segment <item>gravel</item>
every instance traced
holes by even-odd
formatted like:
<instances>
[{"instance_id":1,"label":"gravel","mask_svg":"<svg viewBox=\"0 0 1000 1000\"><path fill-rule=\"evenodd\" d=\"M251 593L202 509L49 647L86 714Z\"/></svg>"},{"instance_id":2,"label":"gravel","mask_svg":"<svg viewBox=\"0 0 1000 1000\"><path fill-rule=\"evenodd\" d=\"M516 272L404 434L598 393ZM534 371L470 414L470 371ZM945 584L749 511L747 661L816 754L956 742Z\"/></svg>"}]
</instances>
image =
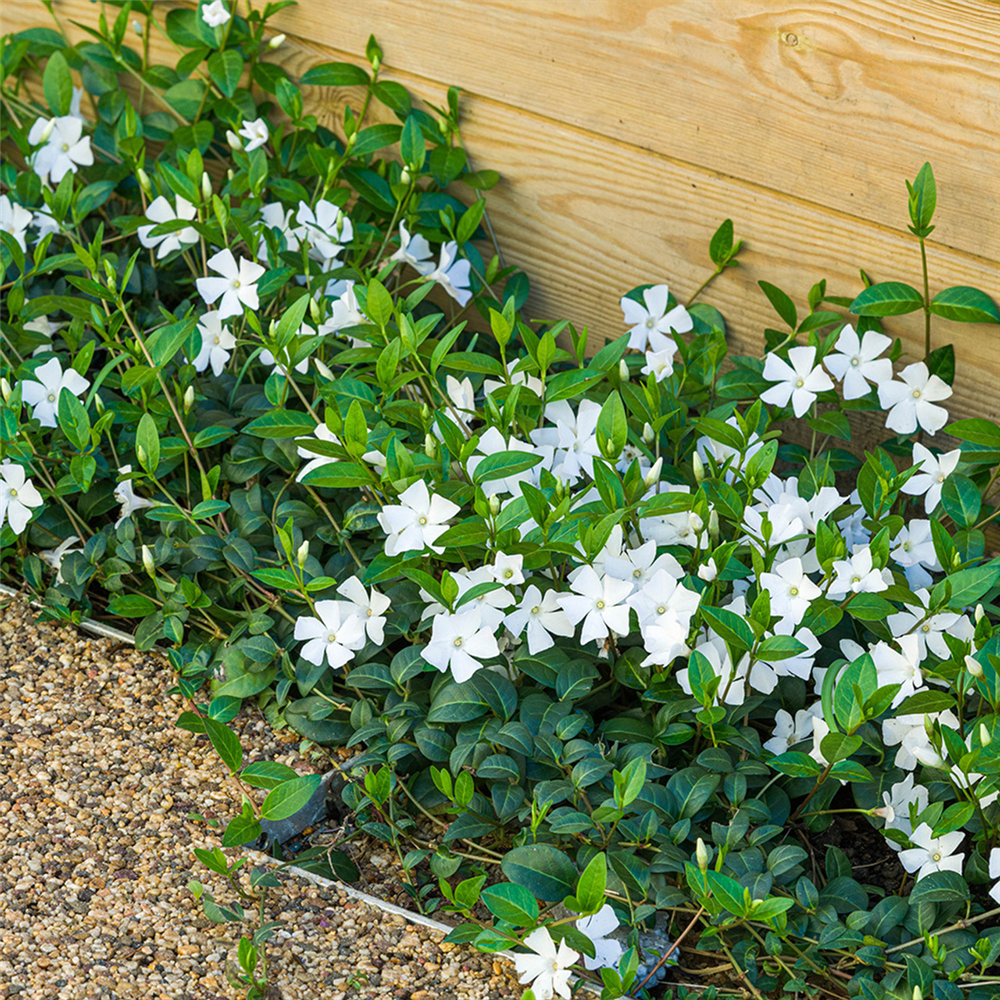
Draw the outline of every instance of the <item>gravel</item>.
<instances>
[{"instance_id":1,"label":"gravel","mask_svg":"<svg viewBox=\"0 0 1000 1000\"><path fill-rule=\"evenodd\" d=\"M35 624L36 614L21 601L0 606L0 999L55 1000L96 997L154 1000L213 1000L241 995L229 988L222 967L248 926L209 923L187 888L188 879L199 878L222 905L234 901L223 882L194 861L191 848L219 846L218 836L206 821L225 822L238 805L221 765L201 739L173 725L183 705L166 694L173 678L165 660L49 623ZM282 888L272 890L267 918L283 925L268 949L274 1000L495 1000L522 995L509 962L441 941L442 935L300 878L287 877ZM297 737L273 733L262 720L252 720L241 733L247 759L274 759L306 771L315 769L297 754Z\"/></svg>"}]
</instances>

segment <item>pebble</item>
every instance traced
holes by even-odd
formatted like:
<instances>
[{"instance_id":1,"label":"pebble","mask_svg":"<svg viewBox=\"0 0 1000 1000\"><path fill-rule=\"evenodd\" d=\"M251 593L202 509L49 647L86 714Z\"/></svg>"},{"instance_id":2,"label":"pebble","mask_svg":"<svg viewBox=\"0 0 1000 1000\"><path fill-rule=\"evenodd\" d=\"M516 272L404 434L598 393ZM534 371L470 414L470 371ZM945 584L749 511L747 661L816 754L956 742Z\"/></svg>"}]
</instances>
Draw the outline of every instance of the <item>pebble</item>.
<instances>
[{"instance_id":1,"label":"pebble","mask_svg":"<svg viewBox=\"0 0 1000 1000\"><path fill-rule=\"evenodd\" d=\"M174 678L164 658L118 646L51 623L36 623L37 614L21 601L0 605L0 1000L133 1000L223 1000L240 995L227 985L224 968L249 925L210 923L186 886L197 877L223 906L236 900L223 881L198 864L191 849L220 846L217 830L194 816L223 823L240 808L220 762L200 738L173 725L183 706L178 697L166 695ZM377 1000L495 1000L522 996L510 964L467 948L442 943L440 934L364 905L341 892L288 876L268 899L267 920L281 920L281 930L267 947L275 998L311 997ZM262 719L248 716L242 730L245 760L279 760L306 772L312 767L297 754L298 736L273 732Z\"/></svg>"}]
</instances>

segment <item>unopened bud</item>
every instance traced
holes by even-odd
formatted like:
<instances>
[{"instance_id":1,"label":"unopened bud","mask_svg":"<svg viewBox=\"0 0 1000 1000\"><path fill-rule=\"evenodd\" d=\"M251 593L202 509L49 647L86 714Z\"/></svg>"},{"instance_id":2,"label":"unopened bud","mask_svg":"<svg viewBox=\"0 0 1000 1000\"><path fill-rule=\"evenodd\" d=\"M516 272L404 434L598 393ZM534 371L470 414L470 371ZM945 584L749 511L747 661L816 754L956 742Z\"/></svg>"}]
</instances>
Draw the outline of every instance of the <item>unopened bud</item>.
<instances>
[{"instance_id":1,"label":"unopened bud","mask_svg":"<svg viewBox=\"0 0 1000 1000\"><path fill-rule=\"evenodd\" d=\"M979 733L981 746L987 746L991 740L991 734L985 723L980 723Z\"/></svg>"},{"instance_id":2,"label":"unopened bud","mask_svg":"<svg viewBox=\"0 0 1000 1000\"><path fill-rule=\"evenodd\" d=\"M692 463L693 471L696 482L701 483L705 477L705 469L703 461L696 451L692 456Z\"/></svg>"},{"instance_id":3,"label":"unopened bud","mask_svg":"<svg viewBox=\"0 0 1000 1000\"><path fill-rule=\"evenodd\" d=\"M309 304L309 309L310 315L314 323L318 325L320 324L322 317L322 311L318 302L314 299L310 299Z\"/></svg>"},{"instance_id":4,"label":"unopened bud","mask_svg":"<svg viewBox=\"0 0 1000 1000\"><path fill-rule=\"evenodd\" d=\"M713 582L717 577L717 567L714 558L710 558L706 563L698 568L697 575L700 579L707 583Z\"/></svg>"},{"instance_id":5,"label":"unopened bud","mask_svg":"<svg viewBox=\"0 0 1000 1000\"><path fill-rule=\"evenodd\" d=\"M712 539L717 539L720 532L719 519L717 511L713 509L710 513L709 520L709 534Z\"/></svg>"},{"instance_id":6,"label":"unopened bud","mask_svg":"<svg viewBox=\"0 0 1000 1000\"><path fill-rule=\"evenodd\" d=\"M704 873L708 868L710 860L710 854L702 838L698 837L696 844L696 858L699 869Z\"/></svg>"},{"instance_id":7,"label":"unopened bud","mask_svg":"<svg viewBox=\"0 0 1000 1000\"><path fill-rule=\"evenodd\" d=\"M139 36L143 36L143 27L141 23L137 20L132 20L131 25L134 32Z\"/></svg>"},{"instance_id":8,"label":"unopened bud","mask_svg":"<svg viewBox=\"0 0 1000 1000\"><path fill-rule=\"evenodd\" d=\"M243 149L243 144L240 136L231 130L227 130L226 135L227 141L231 149L239 151Z\"/></svg>"},{"instance_id":9,"label":"unopened bud","mask_svg":"<svg viewBox=\"0 0 1000 1000\"><path fill-rule=\"evenodd\" d=\"M286 34L278 34L271 39L268 44L268 49L274 50L280 47L286 39Z\"/></svg>"},{"instance_id":10,"label":"unopened bud","mask_svg":"<svg viewBox=\"0 0 1000 1000\"><path fill-rule=\"evenodd\" d=\"M422 403L420 410L420 414L422 422L426 425L430 418L430 410L426 403Z\"/></svg>"},{"instance_id":11,"label":"unopened bud","mask_svg":"<svg viewBox=\"0 0 1000 1000\"><path fill-rule=\"evenodd\" d=\"M108 286L112 291L115 287L116 276L114 268L110 261L105 258L103 262Z\"/></svg>"},{"instance_id":12,"label":"unopened bud","mask_svg":"<svg viewBox=\"0 0 1000 1000\"><path fill-rule=\"evenodd\" d=\"M334 381L334 375L331 369L323 362L317 358L313 358L312 360L317 370L322 376L330 381Z\"/></svg>"},{"instance_id":13,"label":"unopened bud","mask_svg":"<svg viewBox=\"0 0 1000 1000\"><path fill-rule=\"evenodd\" d=\"M647 490L652 488L659 483L663 464L662 456L657 459L644 478L644 484Z\"/></svg>"},{"instance_id":14,"label":"unopened bud","mask_svg":"<svg viewBox=\"0 0 1000 1000\"><path fill-rule=\"evenodd\" d=\"M371 60L371 64L373 71L377 73L379 71L381 64L381 56L376 53Z\"/></svg>"},{"instance_id":15,"label":"unopened bud","mask_svg":"<svg viewBox=\"0 0 1000 1000\"><path fill-rule=\"evenodd\" d=\"M980 678L983 677L983 670L981 665L972 655L966 655L964 659L965 661L965 666L970 675L976 678Z\"/></svg>"},{"instance_id":16,"label":"unopened bud","mask_svg":"<svg viewBox=\"0 0 1000 1000\"><path fill-rule=\"evenodd\" d=\"M919 985L915 985L913 988L912 1000L923 1000L923 993L921 988Z\"/></svg>"},{"instance_id":17,"label":"unopened bud","mask_svg":"<svg viewBox=\"0 0 1000 1000\"><path fill-rule=\"evenodd\" d=\"M957 570L960 568L962 560L958 552L956 550L953 554L951 562L951 566L953 570Z\"/></svg>"},{"instance_id":18,"label":"unopened bud","mask_svg":"<svg viewBox=\"0 0 1000 1000\"><path fill-rule=\"evenodd\" d=\"M654 432L650 424L645 422L642 431L642 439L645 444L650 445L654 442L655 438Z\"/></svg>"},{"instance_id":19,"label":"unopened bud","mask_svg":"<svg viewBox=\"0 0 1000 1000\"><path fill-rule=\"evenodd\" d=\"M143 192L149 197L153 197L153 190L151 182L147 173L142 168L138 168L137 173L137 180Z\"/></svg>"},{"instance_id":20,"label":"unopened bud","mask_svg":"<svg viewBox=\"0 0 1000 1000\"><path fill-rule=\"evenodd\" d=\"M426 456L433 459L437 453L437 440L433 435L429 433L425 435L424 450Z\"/></svg>"},{"instance_id":21,"label":"unopened bud","mask_svg":"<svg viewBox=\"0 0 1000 1000\"><path fill-rule=\"evenodd\" d=\"M5 403L10 401L12 390L7 378L0 378L0 393Z\"/></svg>"},{"instance_id":22,"label":"unopened bud","mask_svg":"<svg viewBox=\"0 0 1000 1000\"><path fill-rule=\"evenodd\" d=\"M299 568L302 569L305 565L308 558L309 550L309 540L304 540L297 551L296 557Z\"/></svg>"},{"instance_id":23,"label":"unopened bud","mask_svg":"<svg viewBox=\"0 0 1000 1000\"><path fill-rule=\"evenodd\" d=\"M188 386L183 397L183 406L185 414L189 413L194 404L195 398L194 386Z\"/></svg>"},{"instance_id":24,"label":"unopened bud","mask_svg":"<svg viewBox=\"0 0 1000 1000\"><path fill-rule=\"evenodd\" d=\"M400 180L402 184L407 185L411 184L412 177L408 168L404 167L401 172Z\"/></svg>"},{"instance_id":25,"label":"unopened bud","mask_svg":"<svg viewBox=\"0 0 1000 1000\"><path fill-rule=\"evenodd\" d=\"M623 358L619 363L619 376L622 383L628 383L630 376L629 367Z\"/></svg>"},{"instance_id":26,"label":"unopened bud","mask_svg":"<svg viewBox=\"0 0 1000 1000\"><path fill-rule=\"evenodd\" d=\"M557 477L554 489L557 501L561 501L566 497L567 491L567 485L562 479Z\"/></svg>"},{"instance_id":27,"label":"unopened bud","mask_svg":"<svg viewBox=\"0 0 1000 1000\"><path fill-rule=\"evenodd\" d=\"M985 614L985 612L982 604L978 603L975 608L974 617L975 623L977 624L981 621Z\"/></svg>"},{"instance_id":28,"label":"unopened bud","mask_svg":"<svg viewBox=\"0 0 1000 1000\"><path fill-rule=\"evenodd\" d=\"M689 520L691 529L695 534L699 534L704 530L705 524L703 519L696 511L690 511Z\"/></svg>"},{"instance_id":29,"label":"unopened bud","mask_svg":"<svg viewBox=\"0 0 1000 1000\"><path fill-rule=\"evenodd\" d=\"M342 238L345 225L345 217L342 211L338 211L335 226L338 241Z\"/></svg>"},{"instance_id":30,"label":"unopened bud","mask_svg":"<svg viewBox=\"0 0 1000 1000\"><path fill-rule=\"evenodd\" d=\"M106 409L105 405L103 401L99 395L95 395L94 400L95 407L99 416L103 415Z\"/></svg>"},{"instance_id":31,"label":"unopened bud","mask_svg":"<svg viewBox=\"0 0 1000 1000\"><path fill-rule=\"evenodd\" d=\"M492 516L495 517L500 513L501 505L501 501L499 495L495 494L489 497L489 508Z\"/></svg>"},{"instance_id":32,"label":"unopened bud","mask_svg":"<svg viewBox=\"0 0 1000 1000\"><path fill-rule=\"evenodd\" d=\"M50 137L55 127L56 118L52 118L47 123L42 132L39 140L39 144L46 143Z\"/></svg>"},{"instance_id":33,"label":"unopened bud","mask_svg":"<svg viewBox=\"0 0 1000 1000\"><path fill-rule=\"evenodd\" d=\"M207 172L203 172L201 180L201 189L203 200L210 203L212 197L213 191L211 179Z\"/></svg>"},{"instance_id":34,"label":"unopened bud","mask_svg":"<svg viewBox=\"0 0 1000 1000\"><path fill-rule=\"evenodd\" d=\"M226 174L228 182L232 182L235 176L235 172L232 168L228 168Z\"/></svg>"},{"instance_id":35,"label":"unopened bud","mask_svg":"<svg viewBox=\"0 0 1000 1000\"><path fill-rule=\"evenodd\" d=\"M152 577L155 573L155 562L151 548L147 545L142 545L142 560L145 571Z\"/></svg>"},{"instance_id":36,"label":"unopened bud","mask_svg":"<svg viewBox=\"0 0 1000 1000\"><path fill-rule=\"evenodd\" d=\"M145 448L141 445L136 445L136 452L139 463L144 467L146 467L147 461L147 454Z\"/></svg>"}]
</instances>

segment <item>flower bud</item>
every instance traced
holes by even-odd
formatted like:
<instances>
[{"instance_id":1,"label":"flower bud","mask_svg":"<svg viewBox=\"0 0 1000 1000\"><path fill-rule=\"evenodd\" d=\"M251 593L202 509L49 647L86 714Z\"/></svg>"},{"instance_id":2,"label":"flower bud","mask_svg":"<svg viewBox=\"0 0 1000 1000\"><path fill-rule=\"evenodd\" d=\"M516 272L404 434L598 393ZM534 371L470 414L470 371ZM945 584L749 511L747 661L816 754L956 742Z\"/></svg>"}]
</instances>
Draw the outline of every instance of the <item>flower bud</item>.
<instances>
[{"instance_id":1,"label":"flower bud","mask_svg":"<svg viewBox=\"0 0 1000 1000\"><path fill-rule=\"evenodd\" d=\"M236 151L244 149L241 137L231 130L226 130L226 137L230 148Z\"/></svg>"},{"instance_id":2,"label":"flower bud","mask_svg":"<svg viewBox=\"0 0 1000 1000\"><path fill-rule=\"evenodd\" d=\"M435 458L437 451L437 441L431 433L425 434L424 451L426 456L431 459Z\"/></svg>"},{"instance_id":3,"label":"flower bud","mask_svg":"<svg viewBox=\"0 0 1000 1000\"><path fill-rule=\"evenodd\" d=\"M650 424L645 422L642 431L642 440L647 445L652 445L655 439L654 432Z\"/></svg>"},{"instance_id":4,"label":"flower bud","mask_svg":"<svg viewBox=\"0 0 1000 1000\"><path fill-rule=\"evenodd\" d=\"M708 868L710 860L710 854L702 838L698 837L696 844L696 858L699 869L704 873Z\"/></svg>"},{"instance_id":5,"label":"flower bud","mask_svg":"<svg viewBox=\"0 0 1000 1000\"><path fill-rule=\"evenodd\" d=\"M334 381L334 375L331 369L323 362L316 358L310 360L312 360L317 370L322 376L330 381Z\"/></svg>"},{"instance_id":6,"label":"flower bud","mask_svg":"<svg viewBox=\"0 0 1000 1000\"><path fill-rule=\"evenodd\" d=\"M235 173L233 169L229 168L226 173L227 179L230 183L234 179Z\"/></svg>"},{"instance_id":7,"label":"flower bud","mask_svg":"<svg viewBox=\"0 0 1000 1000\"><path fill-rule=\"evenodd\" d=\"M106 409L105 405L103 401L99 395L95 395L94 400L95 407L99 416L103 415Z\"/></svg>"},{"instance_id":8,"label":"flower bud","mask_svg":"<svg viewBox=\"0 0 1000 1000\"><path fill-rule=\"evenodd\" d=\"M981 746L987 746L991 741L991 733L985 723L980 723L979 733Z\"/></svg>"},{"instance_id":9,"label":"flower bud","mask_svg":"<svg viewBox=\"0 0 1000 1000\"><path fill-rule=\"evenodd\" d=\"M420 410L420 414L422 423L426 426L430 419L430 410L426 403L422 403Z\"/></svg>"},{"instance_id":10,"label":"flower bud","mask_svg":"<svg viewBox=\"0 0 1000 1000\"><path fill-rule=\"evenodd\" d=\"M309 303L309 307L310 316L314 323L318 325L320 324L322 317L322 311L318 302L314 299L310 299Z\"/></svg>"},{"instance_id":11,"label":"flower bud","mask_svg":"<svg viewBox=\"0 0 1000 1000\"><path fill-rule=\"evenodd\" d=\"M153 196L153 188L149 177L143 168L138 168L137 173L137 180L143 192L144 192L148 198Z\"/></svg>"},{"instance_id":12,"label":"flower bud","mask_svg":"<svg viewBox=\"0 0 1000 1000\"><path fill-rule=\"evenodd\" d=\"M501 503L499 495L495 494L489 497L489 508L492 516L495 517L500 513Z\"/></svg>"},{"instance_id":13,"label":"flower bud","mask_svg":"<svg viewBox=\"0 0 1000 1000\"><path fill-rule=\"evenodd\" d=\"M296 555L297 563L300 569L304 568L309 554L309 540L304 540L298 549Z\"/></svg>"},{"instance_id":14,"label":"flower bud","mask_svg":"<svg viewBox=\"0 0 1000 1000\"><path fill-rule=\"evenodd\" d=\"M712 539L716 539L719 537L720 531L719 519L717 511L713 509L710 513L708 526L709 530L709 534Z\"/></svg>"},{"instance_id":15,"label":"flower bud","mask_svg":"<svg viewBox=\"0 0 1000 1000\"><path fill-rule=\"evenodd\" d=\"M695 534L699 534L704 530L705 524L703 519L696 511L690 511L689 520L691 529Z\"/></svg>"},{"instance_id":16,"label":"flower bud","mask_svg":"<svg viewBox=\"0 0 1000 1000\"><path fill-rule=\"evenodd\" d=\"M554 490L557 501L561 502L567 496L567 484L562 479L557 477Z\"/></svg>"},{"instance_id":17,"label":"flower bud","mask_svg":"<svg viewBox=\"0 0 1000 1000\"><path fill-rule=\"evenodd\" d=\"M408 185L411 183L412 177L408 168L409 167L404 167L401 172L400 181L403 184Z\"/></svg>"},{"instance_id":18,"label":"flower bud","mask_svg":"<svg viewBox=\"0 0 1000 1000\"><path fill-rule=\"evenodd\" d=\"M195 398L194 386L188 386L183 397L183 406L185 414L189 413L194 404Z\"/></svg>"},{"instance_id":19,"label":"flower bud","mask_svg":"<svg viewBox=\"0 0 1000 1000\"><path fill-rule=\"evenodd\" d=\"M132 20L131 25L132 28L135 33L136 34L141 37L143 34L143 27L141 23L137 20Z\"/></svg>"},{"instance_id":20,"label":"flower bud","mask_svg":"<svg viewBox=\"0 0 1000 1000\"><path fill-rule=\"evenodd\" d=\"M977 624L981 621L985 614L985 612L982 603L978 603L975 608L974 617L975 623Z\"/></svg>"},{"instance_id":21,"label":"flower bud","mask_svg":"<svg viewBox=\"0 0 1000 1000\"><path fill-rule=\"evenodd\" d=\"M12 390L7 378L0 378L0 393L5 403L10 401Z\"/></svg>"},{"instance_id":22,"label":"flower bud","mask_svg":"<svg viewBox=\"0 0 1000 1000\"><path fill-rule=\"evenodd\" d=\"M630 376L629 367L624 359L621 359L619 363L619 376L622 383L628 383Z\"/></svg>"},{"instance_id":23,"label":"flower bud","mask_svg":"<svg viewBox=\"0 0 1000 1000\"><path fill-rule=\"evenodd\" d=\"M207 172L203 172L201 180L201 189L203 200L207 202L211 201L213 191L211 179Z\"/></svg>"},{"instance_id":24,"label":"flower bud","mask_svg":"<svg viewBox=\"0 0 1000 1000\"><path fill-rule=\"evenodd\" d=\"M280 47L286 39L286 34L278 34L271 39L268 44L268 49L274 50Z\"/></svg>"},{"instance_id":25,"label":"flower bud","mask_svg":"<svg viewBox=\"0 0 1000 1000\"><path fill-rule=\"evenodd\" d=\"M717 577L717 567L714 558L710 558L706 563L699 567L697 574L700 579L707 583L713 582Z\"/></svg>"},{"instance_id":26,"label":"flower bud","mask_svg":"<svg viewBox=\"0 0 1000 1000\"><path fill-rule=\"evenodd\" d=\"M142 547L142 560L145 571L152 577L155 573L155 563L152 551L149 546L144 544Z\"/></svg>"},{"instance_id":27,"label":"flower bud","mask_svg":"<svg viewBox=\"0 0 1000 1000\"><path fill-rule=\"evenodd\" d=\"M136 445L136 452L139 463L145 468L147 463L147 454L145 448L141 445Z\"/></svg>"},{"instance_id":28,"label":"flower bud","mask_svg":"<svg viewBox=\"0 0 1000 1000\"><path fill-rule=\"evenodd\" d=\"M915 985L913 988L912 1000L923 1000L923 993L921 988L919 985Z\"/></svg>"},{"instance_id":29,"label":"flower bud","mask_svg":"<svg viewBox=\"0 0 1000 1000\"><path fill-rule=\"evenodd\" d=\"M983 670L981 665L972 655L966 655L964 659L966 668L970 675L976 678L980 678L983 677Z\"/></svg>"},{"instance_id":30,"label":"flower bud","mask_svg":"<svg viewBox=\"0 0 1000 1000\"><path fill-rule=\"evenodd\" d=\"M661 455L654 463L644 478L644 484L647 490L652 488L659 483L663 464L663 459Z\"/></svg>"},{"instance_id":31,"label":"flower bud","mask_svg":"<svg viewBox=\"0 0 1000 1000\"><path fill-rule=\"evenodd\" d=\"M953 554L951 562L951 568L957 571L961 566L962 560L960 554L956 550Z\"/></svg>"},{"instance_id":32,"label":"flower bud","mask_svg":"<svg viewBox=\"0 0 1000 1000\"><path fill-rule=\"evenodd\" d=\"M692 463L693 471L696 482L701 483L705 477L705 469L703 461L696 451L692 456Z\"/></svg>"},{"instance_id":33,"label":"flower bud","mask_svg":"<svg viewBox=\"0 0 1000 1000\"><path fill-rule=\"evenodd\" d=\"M56 119L53 118L48 121L41 134L39 144L43 144L47 142L51 135L55 127Z\"/></svg>"},{"instance_id":34,"label":"flower bud","mask_svg":"<svg viewBox=\"0 0 1000 1000\"><path fill-rule=\"evenodd\" d=\"M103 262L104 266L108 287L113 290L115 289L116 276L114 268L110 261L105 258Z\"/></svg>"}]
</instances>

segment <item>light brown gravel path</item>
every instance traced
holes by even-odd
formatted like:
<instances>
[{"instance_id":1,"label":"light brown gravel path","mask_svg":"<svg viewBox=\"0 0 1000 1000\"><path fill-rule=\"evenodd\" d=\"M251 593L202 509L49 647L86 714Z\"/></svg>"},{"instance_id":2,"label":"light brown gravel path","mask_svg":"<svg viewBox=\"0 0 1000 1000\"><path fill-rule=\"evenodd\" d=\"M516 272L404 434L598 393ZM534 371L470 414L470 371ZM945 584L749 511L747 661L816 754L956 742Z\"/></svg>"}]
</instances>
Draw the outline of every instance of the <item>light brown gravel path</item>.
<instances>
[{"instance_id":1,"label":"light brown gravel path","mask_svg":"<svg viewBox=\"0 0 1000 1000\"><path fill-rule=\"evenodd\" d=\"M219 764L191 734L173 727L181 705L164 694L172 681L166 661L50 624L34 625L35 614L22 603L0 606L0 999L51 1000L104 997L114 1000L214 1000L238 995L226 985L222 967L240 937L239 924L214 925L205 918L186 887L189 878L199 877L222 904L231 901L220 881L193 861L193 846L217 846L211 830L188 817L193 812L225 821L235 805ZM440 943L440 935L303 880L291 878L271 896L269 919L280 920L284 929L268 948L280 1000L494 1000L521 995L507 964L470 950ZM296 765L295 743L282 743L262 724L243 733L249 760L265 757ZM356 972L368 978L354 990L347 984Z\"/></svg>"}]
</instances>

